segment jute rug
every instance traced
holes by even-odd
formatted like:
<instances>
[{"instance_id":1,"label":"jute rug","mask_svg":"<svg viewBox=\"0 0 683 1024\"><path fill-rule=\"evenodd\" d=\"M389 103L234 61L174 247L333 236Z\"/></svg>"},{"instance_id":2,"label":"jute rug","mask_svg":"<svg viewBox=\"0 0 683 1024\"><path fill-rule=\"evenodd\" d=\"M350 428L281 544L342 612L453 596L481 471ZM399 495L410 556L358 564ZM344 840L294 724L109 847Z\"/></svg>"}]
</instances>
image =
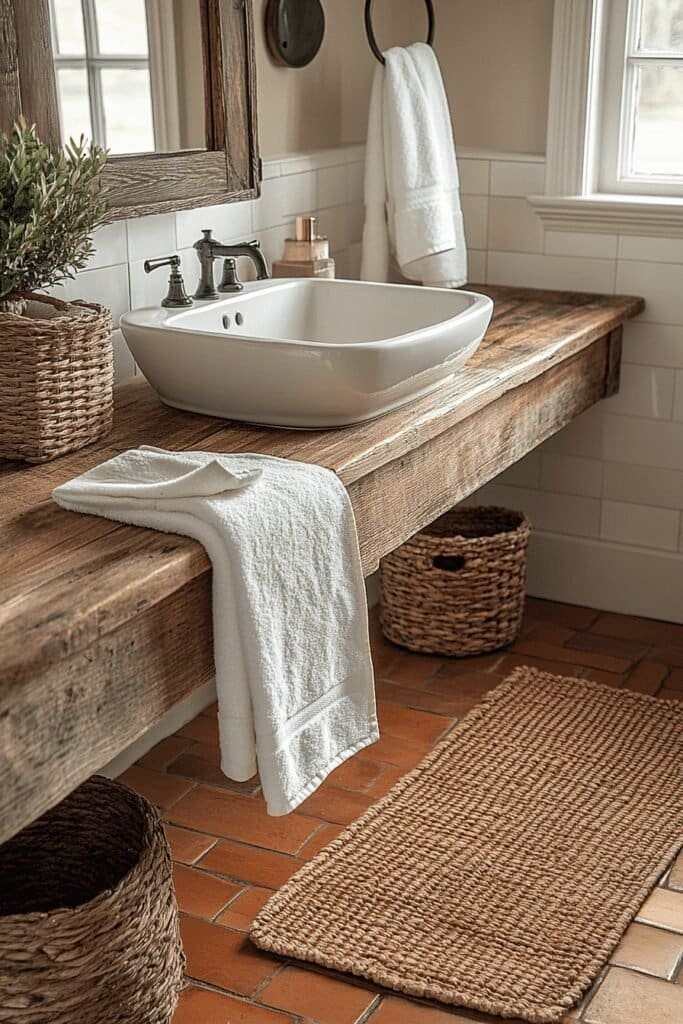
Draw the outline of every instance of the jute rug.
<instances>
[{"instance_id":1,"label":"jute rug","mask_svg":"<svg viewBox=\"0 0 683 1024\"><path fill-rule=\"evenodd\" d=\"M522 667L484 698L416 768L278 891L255 919L250 937L262 948L363 977L399 992L534 1022L557 1022L592 983L628 924L677 850L681 831L680 747L681 705Z\"/></svg>"}]
</instances>

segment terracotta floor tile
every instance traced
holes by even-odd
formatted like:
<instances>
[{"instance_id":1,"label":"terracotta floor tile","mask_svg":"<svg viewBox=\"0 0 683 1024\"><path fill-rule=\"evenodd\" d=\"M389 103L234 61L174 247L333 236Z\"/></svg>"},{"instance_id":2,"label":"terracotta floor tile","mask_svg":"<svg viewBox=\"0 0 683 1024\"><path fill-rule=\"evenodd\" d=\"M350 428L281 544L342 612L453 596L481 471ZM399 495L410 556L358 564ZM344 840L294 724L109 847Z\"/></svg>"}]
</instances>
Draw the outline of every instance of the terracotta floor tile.
<instances>
[{"instance_id":1,"label":"terracotta floor tile","mask_svg":"<svg viewBox=\"0 0 683 1024\"><path fill-rule=\"evenodd\" d=\"M405 652L398 655L382 675L395 683L415 688L419 687L432 676L443 665L443 658L410 652Z\"/></svg>"},{"instance_id":2,"label":"terracotta floor tile","mask_svg":"<svg viewBox=\"0 0 683 1024\"><path fill-rule=\"evenodd\" d=\"M209 760L196 755L190 751L179 755L169 767L168 771L172 774L189 778L193 778L197 781L215 785L221 785L230 781L225 776L218 765ZM213 748L218 755L218 748Z\"/></svg>"},{"instance_id":3,"label":"terracotta floor tile","mask_svg":"<svg viewBox=\"0 0 683 1024\"><path fill-rule=\"evenodd\" d=\"M373 655L378 654L385 656L387 660L391 657L396 657L400 654L404 653L404 649L393 643L384 636L380 622L380 610L377 604L370 612L370 645L373 651Z\"/></svg>"},{"instance_id":4,"label":"terracotta floor tile","mask_svg":"<svg viewBox=\"0 0 683 1024\"><path fill-rule=\"evenodd\" d=\"M294 1012L313 1019L319 1024L355 1024L368 1008L376 997L372 991L338 980L334 977L295 967L288 967L274 978L259 995L259 1001L273 1007Z\"/></svg>"},{"instance_id":5,"label":"terracotta floor tile","mask_svg":"<svg viewBox=\"0 0 683 1024\"><path fill-rule=\"evenodd\" d=\"M171 761L190 746L192 741L187 738L173 735L164 739L139 759L137 763L143 767L160 771L164 770Z\"/></svg>"},{"instance_id":6,"label":"terracotta floor tile","mask_svg":"<svg viewBox=\"0 0 683 1024\"><path fill-rule=\"evenodd\" d=\"M336 787L361 792L367 792L371 786L383 772L384 767L381 763L362 759L355 756L346 761L331 773L327 781Z\"/></svg>"},{"instance_id":7,"label":"terracotta floor tile","mask_svg":"<svg viewBox=\"0 0 683 1024\"><path fill-rule=\"evenodd\" d=\"M181 994L179 1005L173 1018L173 1024L294 1024L295 1018L242 1000L229 995L192 985Z\"/></svg>"},{"instance_id":8,"label":"terracotta floor tile","mask_svg":"<svg viewBox=\"0 0 683 1024\"><path fill-rule=\"evenodd\" d=\"M326 783L307 798L295 811L296 815L303 814L331 823L346 825L353 821L367 809L373 802L373 798L364 794L346 790L339 789Z\"/></svg>"},{"instance_id":9,"label":"terracotta floor tile","mask_svg":"<svg viewBox=\"0 0 683 1024\"><path fill-rule=\"evenodd\" d=\"M170 813L170 820L175 824L184 825L214 835L238 840L268 849L286 853L295 853L318 827L318 821L298 813L277 817L267 815L265 804L261 798L238 795L224 790L202 785L197 787L175 805Z\"/></svg>"},{"instance_id":10,"label":"terracotta floor tile","mask_svg":"<svg viewBox=\"0 0 683 1024\"><path fill-rule=\"evenodd\" d=\"M380 676L389 670L393 664L403 652L402 649L392 644L384 638L376 614L377 608L371 612L370 623L370 642L373 664L376 676Z\"/></svg>"},{"instance_id":11,"label":"terracotta floor tile","mask_svg":"<svg viewBox=\"0 0 683 1024\"><path fill-rule=\"evenodd\" d=\"M173 878L177 901L180 910L195 916L211 919L243 890L239 885L211 875L206 872L181 864L174 864Z\"/></svg>"},{"instance_id":12,"label":"terracotta floor tile","mask_svg":"<svg viewBox=\"0 0 683 1024\"><path fill-rule=\"evenodd\" d=\"M679 647L652 647L648 655L653 659L667 664L673 667L683 667L683 648Z\"/></svg>"},{"instance_id":13,"label":"terracotta floor tile","mask_svg":"<svg viewBox=\"0 0 683 1024\"><path fill-rule=\"evenodd\" d=\"M487 654L458 658L454 657L445 659L437 674L439 678L448 678L470 673L491 673L497 675L501 675L500 663L507 649L507 648ZM435 677L427 681L428 688L433 690L432 682Z\"/></svg>"},{"instance_id":14,"label":"terracotta floor tile","mask_svg":"<svg viewBox=\"0 0 683 1024\"><path fill-rule=\"evenodd\" d=\"M523 636L532 639L559 645L564 645L577 635L576 630L560 624L550 621L536 622L528 629L523 631Z\"/></svg>"},{"instance_id":15,"label":"terracotta floor tile","mask_svg":"<svg viewBox=\"0 0 683 1024\"><path fill-rule=\"evenodd\" d=\"M500 666L501 670L501 676L507 676L516 668L524 666L532 667L544 672L562 675L568 677L580 677L584 671L583 665L537 657L526 654L506 654L501 660Z\"/></svg>"},{"instance_id":16,"label":"terracotta floor tile","mask_svg":"<svg viewBox=\"0 0 683 1024\"><path fill-rule=\"evenodd\" d=\"M683 891L683 850L678 855L672 866L667 882L667 886L678 891Z\"/></svg>"},{"instance_id":17,"label":"terracotta floor tile","mask_svg":"<svg viewBox=\"0 0 683 1024\"><path fill-rule=\"evenodd\" d=\"M246 936L254 917L280 885L342 832L344 825L380 797L431 750L437 739L517 665L528 664L549 672L577 676L679 700L683 698L683 626L594 612L590 609L530 600L525 615L524 636L514 648L466 659L446 659L410 654L383 639L374 615L371 625L374 660L381 668L377 685L382 733L381 740L341 765L297 813L280 819L267 816L257 777L248 784L233 784L221 775L215 705L149 752L127 775L127 782L167 809L167 832L176 864L174 871L190 974L201 981L185 990L173 1024L354 1024L361 1019L365 1024L520 1024L473 1011L378 994L332 975L289 965L254 948ZM582 1016L577 1009L566 1015L565 1024L670 1024L683 1022L683 968L675 975L683 950L683 854L662 886L650 896L615 952L608 974ZM634 668L630 662L649 646L653 649ZM204 983L227 991L203 988Z\"/></svg>"},{"instance_id":18,"label":"terracotta floor tile","mask_svg":"<svg viewBox=\"0 0 683 1024\"><path fill-rule=\"evenodd\" d=\"M194 917L181 915L180 921L182 942L187 959L187 977L211 984L242 995L251 996L279 967L278 959L256 949L243 934Z\"/></svg>"},{"instance_id":19,"label":"terracotta floor tile","mask_svg":"<svg viewBox=\"0 0 683 1024\"><path fill-rule=\"evenodd\" d=\"M654 889L641 908L636 916L636 921L651 924L683 934L683 893L658 887Z\"/></svg>"},{"instance_id":20,"label":"terracotta floor tile","mask_svg":"<svg viewBox=\"0 0 683 1024\"><path fill-rule=\"evenodd\" d=\"M461 1008L440 1008L434 1005L415 1002L411 1000L392 996L384 996L380 1005L370 1016L368 1024L523 1024L518 1020L512 1021L508 1018L496 1017Z\"/></svg>"},{"instance_id":21,"label":"terracotta floor tile","mask_svg":"<svg viewBox=\"0 0 683 1024\"><path fill-rule=\"evenodd\" d=\"M216 922L232 929L244 932L248 932L254 918L273 894L272 890L253 886L236 899L217 917Z\"/></svg>"},{"instance_id":22,"label":"terracotta floor tile","mask_svg":"<svg viewBox=\"0 0 683 1024\"><path fill-rule=\"evenodd\" d=\"M572 649L597 653L624 659L631 662L636 662L648 652L648 646L631 639L610 637L590 632L580 632L574 634L572 638L566 642L566 646Z\"/></svg>"},{"instance_id":23,"label":"terracotta floor tile","mask_svg":"<svg viewBox=\"0 0 683 1024\"><path fill-rule=\"evenodd\" d=\"M616 688L622 688L627 678L627 673L621 674L613 673L598 669L588 668L583 671L582 676L584 679L601 683Z\"/></svg>"},{"instance_id":24,"label":"terracotta floor tile","mask_svg":"<svg viewBox=\"0 0 683 1024\"><path fill-rule=\"evenodd\" d=\"M515 645L515 654L526 655L551 661L597 668L617 673L623 673L631 667L632 659L584 650L579 651L571 648L555 645L529 639L525 639Z\"/></svg>"},{"instance_id":25,"label":"terracotta floor tile","mask_svg":"<svg viewBox=\"0 0 683 1024\"><path fill-rule=\"evenodd\" d=\"M218 747L219 743L219 738L218 723L216 715L200 715L177 731L176 735L180 736L203 743Z\"/></svg>"},{"instance_id":26,"label":"terracotta floor tile","mask_svg":"<svg viewBox=\"0 0 683 1024\"><path fill-rule=\"evenodd\" d=\"M683 625L658 621L639 617L612 613L600 613L590 628L591 632L595 632L608 636L624 638L648 645L677 647L683 650Z\"/></svg>"},{"instance_id":27,"label":"terracotta floor tile","mask_svg":"<svg viewBox=\"0 0 683 1024\"><path fill-rule=\"evenodd\" d=\"M398 767L391 765L386 765L382 774L373 785L367 793L376 800L385 795L406 773L406 768Z\"/></svg>"},{"instance_id":28,"label":"terracotta floor tile","mask_svg":"<svg viewBox=\"0 0 683 1024\"><path fill-rule=\"evenodd\" d=\"M374 645L371 645L373 667L376 678L381 678L390 670L393 663L399 655L398 649L391 650L387 648L378 650Z\"/></svg>"},{"instance_id":29,"label":"terracotta floor tile","mask_svg":"<svg viewBox=\"0 0 683 1024\"><path fill-rule=\"evenodd\" d=\"M298 857L304 860L310 860L328 845L344 831L344 826L340 825L332 825L326 824L306 843L298 853Z\"/></svg>"},{"instance_id":30,"label":"terracotta floor tile","mask_svg":"<svg viewBox=\"0 0 683 1024\"><path fill-rule=\"evenodd\" d=\"M420 743L432 744L444 734L451 724L449 719L443 716L386 703L381 701L378 704L378 714L380 730L380 735L387 735Z\"/></svg>"},{"instance_id":31,"label":"terracotta floor tile","mask_svg":"<svg viewBox=\"0 0 683 1024\"><path fill-rule=\"evenodd\" d=\"M583 1018L586 1024L679 1024L683 1018L683 991L680 987L644 974L616 967L611 968L588 1005Z\"/></svg>"},{"instance_id":32,"label":"terracotta floor tile","mask_svg":"<svg viewBox=\"0 0 683 1024\"><path fill-rule=\"evenodd\" d=\"M191 741L191 745L185 752L198 758L219 769L221 762L221 756L220 747L217 745L195 741ZM255 780L259 776L254 776ZM173 765L169 766L172 770Z\"/></svg>"},{"instance_id":33,"label":"terracotta floor tile","mask_svg":"<svg viewBox=\"0 0 683 1024\"><path fill-rule=\"evenodd\" d=\"M218 764L213 763L214 758L219 761L219 750L206 745L197 744L194 748L181 754L168 766L167 771L171 774L222 787L248 795L258 792L260 785L258 775L245 782L237 782L226 777L221 770ZM209 758L197 752L195 748L211 752L213 756Z\"/></svg>"},{"instance_id":34,"label":"terracotta floor tile","mask_svg":"<svg viewBox=\"0 0 683 1024\"><path fill-rule=\"evenodd\" d=\"M118 780L133 789L160 809L165 810L169 808L185 794L189 793L193 786L191 781L181 779L137 765L134 765L121 775Z\"/></svg>"},{"instance_id":35,"label":"terracotta floor tile","mask_svg":"<svg viewBox=\"0 0 683 1024\"><path fill-rule=\"evenodd\" d=\"M301 862L281 854L229 841L220 841L204 856L200 859L199 864L202 868L243 882L276 889L283 885L293 873L301 867Z\"/></svg>"},{"instance_id":36,"label":"terracotta floor tile","mask_svg":"<svg viewBox=\"0 0 683 1024\"><path fill-rule=\"evenodd\" d=\"M165 824L164 829L171 848L173 859L178 862L188 864L193 864L216 843L217 839L199 833Z\"/></svg>"},{"instance_id":37,"label":"terracotta floor tile","mask_svg":"<svg viewBox=\"0 0 683 1024\"><path fill-rule=\"evenodd\" d=\"M667 688L682 691L683 693L683 668L677 667L672 669L666 681Z\"/></svg>"},{"instance_id":38,"label":"terracotta floor tile","mask_svg":"<svg viewBox=\"0 0 683 1024\"><path fill-rule=\"evenodd\" d=\"M472 707L481 700L483 696L502 681L502 677L490 673L472 672L454 676L442 669L428 684L428 689L437 691L442 694L447 695L458 716L465 714Z\"/></svg>"},{"instance_id":39,"label":"terracotta floor tile","mask_svg":"<svg viewBox=\"0 0 683 1024\"><path fill-rule=\"evenodd\" d=\"M642 660L627 677L624 685L626 689L650 695L654 695L660 687L669 673L669 667L661 663L648 660Z\"/></svg>"},{"instance_id":40,"label":"terracotta floor tile","mask_svg":"<svg viewBox=\"0 0 683 1024\"><path fill-rule=\"evenodd\" d=\"M397 766L407 770L415 766L432 747L427 743L415 743L390 735L384 735L373 745L359 752L356 756L364 759L367 758Z\"/></svg>"},{"instance_id":41,"label":"terracotta floor tile","mask_svg":"<svg viewBox=\"0 0 683 1024\"><path fill-rule=\"evenodd\" d=\"M384 680L376 680L376 693L377 699L387 703L392 703L402 706L446 716L451 718L460 713L458 703L437 689L432 688L432 680L428 681L423 689L416 690Z\"/></svg>"},{"instance_id":42,"label":"terracotta floor tile","mask_svg":"<svg viewBox=\"0 0 683 1024\"><path fill-rule=\"evenodd\" d=\"M203 716L210 717L217 717L218 711L218 705L217 701L215 701L202 711L199 713Z\"/></svg>"},{"instance_id":43,"label":"terracotta floor tile","mask_svg":"<svg viewBox=\"0 0 683 1024\"><path fill-rule=\"evenodd\" d=\"M527 597L525 604L525 613L536 620L554 622L575 629L587 629L596 621L600 613L594 609L551 601Z\"/></svg>"},{"instance_id":44,"label":"terracotta floor tile","mask_svg":"<svg viewBox=\"0 0 683 1024\"><path fill-rule=\"evenodd\" d=\"M683 936L659 928L633 923L627 930L612 955L611 962L617 965L637 969L662 978L670 978L674 972L683 951Z\"/></svg>"}]
</instances>

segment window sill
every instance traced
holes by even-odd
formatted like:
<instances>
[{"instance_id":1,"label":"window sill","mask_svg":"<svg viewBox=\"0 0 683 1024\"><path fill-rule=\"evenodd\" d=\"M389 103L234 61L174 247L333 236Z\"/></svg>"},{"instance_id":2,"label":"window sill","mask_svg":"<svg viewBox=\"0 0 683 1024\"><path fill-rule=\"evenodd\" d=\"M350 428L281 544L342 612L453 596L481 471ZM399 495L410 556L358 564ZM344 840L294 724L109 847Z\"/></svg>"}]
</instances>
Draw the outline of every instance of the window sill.
<instances>
[{"instance_id":1,"label":"window sill","mask_svg":"<svg viewBox=\"0 0 683 1024\"><path fill-rule=\"evenodd\" d=\"M598 194L585 196L532 195L526 198L541 220L546 230L668 237L683 237L683 197L640 196Z\"/></svg>"}]
</instances>

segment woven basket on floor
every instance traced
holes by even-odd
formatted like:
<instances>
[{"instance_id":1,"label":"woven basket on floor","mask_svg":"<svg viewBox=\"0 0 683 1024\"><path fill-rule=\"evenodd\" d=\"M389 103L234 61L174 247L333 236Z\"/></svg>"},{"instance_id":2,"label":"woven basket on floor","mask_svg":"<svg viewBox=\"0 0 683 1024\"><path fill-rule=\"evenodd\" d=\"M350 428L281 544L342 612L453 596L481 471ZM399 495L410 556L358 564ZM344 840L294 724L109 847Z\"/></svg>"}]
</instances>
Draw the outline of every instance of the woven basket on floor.
<instances>
[{"instance_id":1,"label":"woven basket on floor","mask_svg":"<svg viewBox=\"0 0 683 1024\"><path fill-rule=\"evenodd\" d=\"M479 654L505 646L517 636L521 625L526 585L526 553L530 524L523 513L497 507L466 507L448 512L383 559L380 568L380 617L383 633L390 641L418 652L460 656Z\"/></svg>"},{"instance_id":2,"label":"woven basket on floor","mask_svg":"<svg viewBox=\"0 0 683 1024\"><path fill-rule=\"evenodd\" d=\"M0 311L0 458L40 463L85 446L106 434L111 429L113 409L113 376L112 323L110 311L99 305L82 302L67 303L45 295L25 295L27 301L52 307L57 313L46 319Z\"/></svg>"},{"instance_id":3,"label":"woven basket on floor","mask_svg":"<svg viewBox=\"0 0 683 1024\"><path fill-rule=\"evenodd\" d=\"M148 802L120 784L95 775L59 804L0 848L0 1022L8 1024L170 1024L182 983L184 966L168 846L159 817Z\"/></svg>"}]
</instances>

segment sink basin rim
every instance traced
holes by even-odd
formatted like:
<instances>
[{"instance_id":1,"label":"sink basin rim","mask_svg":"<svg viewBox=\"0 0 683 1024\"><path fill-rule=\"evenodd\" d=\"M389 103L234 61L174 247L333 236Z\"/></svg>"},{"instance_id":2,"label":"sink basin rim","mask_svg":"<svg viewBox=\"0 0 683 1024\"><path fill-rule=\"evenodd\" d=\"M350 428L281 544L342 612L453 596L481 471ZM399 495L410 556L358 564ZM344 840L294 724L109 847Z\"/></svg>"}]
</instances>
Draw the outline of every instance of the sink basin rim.
<instances>
[{"instance_id":1,"label":"sink basin rim","mask_svg":"<svg viewBox=\"0 0 683 1024\"><path fill-rule=\"evenodd\" d=\"M147 306L125 313L121 318L121 325L155 330L161 327L171 332L212 338L223 337L237 341L283 347L297 346L328 351L361 348L369 351L408 346L428 340L431 335L441 331L452 321L462 325L472 319L478 319L493 309L493 301L486 295L465 289L449 289L469 301L465 308L429 325L379 339L344 342L330 342L249 334L233 329L224 332L202 329L192 325L192 315L201 309L229 310L245 298L255 296L258 292L307 283L317 285L351 284L369 288L396 289L404 293L407 288L418 290L421 295L433 293L443 299L445 289L388 283L348 281L341 279L270 278L266 280L246 283L239 293L224 295L215 300L195 300L195 305L188 309L169 309L159 306ZM188 318L187 325L175 321Z\"/></svg>"}]
</instances>

